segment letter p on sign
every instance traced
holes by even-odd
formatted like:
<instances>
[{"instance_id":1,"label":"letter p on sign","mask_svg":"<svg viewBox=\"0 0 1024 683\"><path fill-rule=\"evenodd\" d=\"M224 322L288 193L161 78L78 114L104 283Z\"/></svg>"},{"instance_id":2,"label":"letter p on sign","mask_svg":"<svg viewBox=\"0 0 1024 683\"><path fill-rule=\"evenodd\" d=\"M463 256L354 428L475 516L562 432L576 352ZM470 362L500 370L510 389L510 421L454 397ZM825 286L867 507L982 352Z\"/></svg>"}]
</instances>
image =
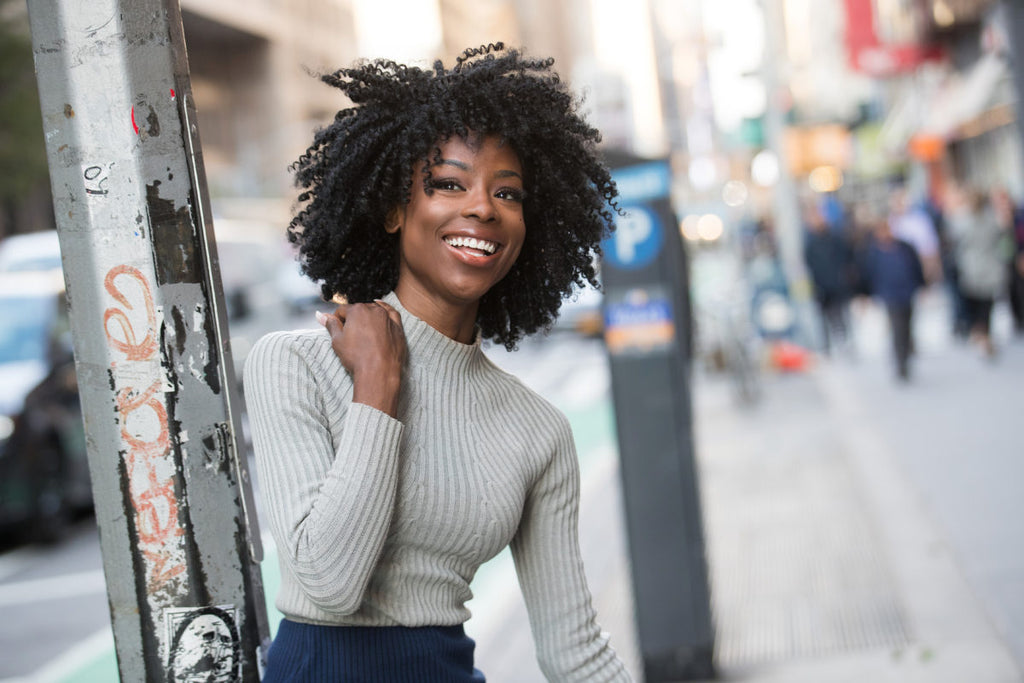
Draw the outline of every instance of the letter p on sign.
<instances>
[{"instance_id":1,"label":"letter p on sign","mask_svg":"<svg viewBox=\"0 0 1024 683\"><path fill-rule=\"evenodd\" d=\"M624 207L625 215L619 216L616 222L616 227L609 244L605 243L605 252L614 266L629 270L641 268L652 262L660 250L662 238L661 231L657 218L650 210L641 206Z\"/></svg>"}]
</instances>

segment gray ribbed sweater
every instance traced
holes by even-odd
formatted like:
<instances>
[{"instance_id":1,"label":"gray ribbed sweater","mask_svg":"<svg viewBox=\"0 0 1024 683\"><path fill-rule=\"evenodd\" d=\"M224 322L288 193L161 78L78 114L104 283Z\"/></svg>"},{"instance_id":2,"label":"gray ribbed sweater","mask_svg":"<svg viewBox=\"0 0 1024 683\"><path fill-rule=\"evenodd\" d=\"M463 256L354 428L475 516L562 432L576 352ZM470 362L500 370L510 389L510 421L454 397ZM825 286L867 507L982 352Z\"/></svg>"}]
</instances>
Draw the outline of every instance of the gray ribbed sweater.
<instances>
[{"instance_id":1,"label":"gray ribbed sweater","mask_svg":"<svg viewBox=\"0 0 1024 683\"><path fill-rule=\"evenodd\" d=\"M409 351L400 397L398 421L369 406L351 402L353 385L323 329L270 333L255 344L245 364L245 383L259 478L271 531L279 548L282 581L275 605L291 620L329 625L455 625L469 619L470 582L480 565L510 544L527 607L542 670L551 681L629 681L629 676L597 625L579 553L577 534L579 471L571 430L563 414L488 359L478 344L459 344L407 312L392 292L384 299L400 312Z\"/></svg>"}]
</instances>

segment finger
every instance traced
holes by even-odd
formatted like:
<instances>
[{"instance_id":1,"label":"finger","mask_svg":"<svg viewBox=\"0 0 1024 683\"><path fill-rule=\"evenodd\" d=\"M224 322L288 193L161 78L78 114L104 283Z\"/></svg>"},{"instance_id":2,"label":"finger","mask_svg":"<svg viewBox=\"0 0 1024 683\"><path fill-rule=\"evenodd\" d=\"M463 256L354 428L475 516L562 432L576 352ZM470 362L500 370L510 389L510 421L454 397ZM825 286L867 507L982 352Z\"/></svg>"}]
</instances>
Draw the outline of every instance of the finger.
<instances>
[{"instance_id":1,"label":"finger","mask_svg":"<svg viewBox=\"0 0 1024 683\"><path fill-rule=\"evenodd\" d=\"M340 334L344 328L344 322L334 315L325 315L322 323L330 334L332 338Z\"/></svg>"},{"instance_id":2,"label":"finger","mask_svg":"<svg viewBox=\"0 0 1024 683\"><path fill-rule=\"evenodd\" d=\"M343 325L346 319L347 312L343 307L339 307L329 314L319 311L315 311L315 316L318 323L325 326L330 319L339 320Z\"/></svg>"},{"instance_id":3,"label":"finger","mask_svg":"<svg viewBox=\"0 0 1024 683\"><path fill-rule=\"evenodd\" d=\"M341 304L335 308L335 309L330 315L339 319L343 323L345 322L347 317L350 304Z\"/></svg>"},{"instance_id":4,"label":"finger","mask_svg":"<svg viewBox=\"0 0 1024 683\"><path fill-rule=\"evenodd\" d=\"M398 311L390 305L379 299L374 301L387 312L389 317L393 323L401 326L401 317Z\"/></svg>"}]
</instances>

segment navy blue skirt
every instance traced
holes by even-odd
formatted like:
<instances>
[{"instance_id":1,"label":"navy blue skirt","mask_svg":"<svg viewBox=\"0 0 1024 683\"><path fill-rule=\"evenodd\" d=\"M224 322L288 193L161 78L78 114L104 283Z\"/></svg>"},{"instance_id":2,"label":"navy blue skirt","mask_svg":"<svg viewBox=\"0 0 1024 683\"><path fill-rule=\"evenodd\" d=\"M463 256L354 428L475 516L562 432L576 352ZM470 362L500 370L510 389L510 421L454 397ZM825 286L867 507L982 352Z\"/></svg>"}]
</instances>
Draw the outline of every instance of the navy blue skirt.
<instances>
[{"instance_id":1,"label":"navy blue skirt","mask_svg":"<svg viewBox=\"0 0 1024 683\"><path fill-rule=\"evenodd\" d=\"M261 683L485 683L484 675L474 668L474 641L466 635L462 626L393 627L354 627L313 625L283 619L268 653L267 669Z\"/></svg>"}]
</instances>

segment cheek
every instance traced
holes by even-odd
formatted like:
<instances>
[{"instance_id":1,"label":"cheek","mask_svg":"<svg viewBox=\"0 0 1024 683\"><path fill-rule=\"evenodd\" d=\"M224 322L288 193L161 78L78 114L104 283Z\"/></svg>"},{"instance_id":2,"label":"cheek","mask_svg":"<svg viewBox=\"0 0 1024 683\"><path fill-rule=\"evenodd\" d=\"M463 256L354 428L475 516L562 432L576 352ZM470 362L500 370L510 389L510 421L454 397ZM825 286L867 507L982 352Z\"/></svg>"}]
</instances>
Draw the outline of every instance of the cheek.
<instances>
[{"instance_id":1,"label":"cheek","mask_svg":"<svg viewBox=\"0 0 1024 683\"><path fill-rule=\"evenodd\" d=\"M512 260L512 264L517 262L525 244L526 236L526 231L525 224L521 223L516 232L514 240L515 246Z\"/></svg>"}]
</instances>

